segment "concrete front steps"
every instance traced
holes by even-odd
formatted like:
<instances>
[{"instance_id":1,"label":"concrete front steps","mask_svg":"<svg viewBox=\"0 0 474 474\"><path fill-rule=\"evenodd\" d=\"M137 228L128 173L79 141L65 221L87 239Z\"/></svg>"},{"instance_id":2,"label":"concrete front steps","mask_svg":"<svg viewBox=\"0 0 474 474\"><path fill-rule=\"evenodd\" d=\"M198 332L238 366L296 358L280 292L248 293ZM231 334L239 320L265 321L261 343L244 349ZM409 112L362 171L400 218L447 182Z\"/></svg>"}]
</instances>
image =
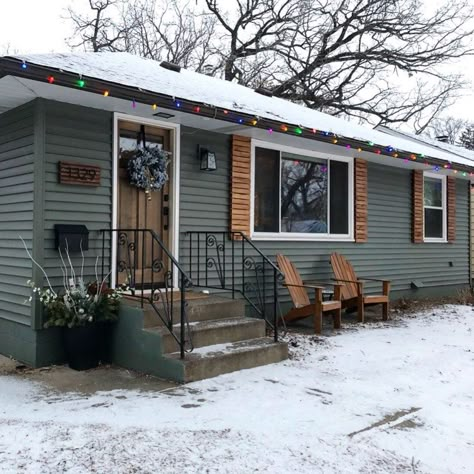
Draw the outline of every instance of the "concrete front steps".
<instances>
[{"instance_id":1,"label":"concrete front steps","mask_svg":"<svg viewBox=\"0 0 474 474\"><path fill-rule=\"evenodd\" d=\"M178 352L172 353L167 356L173 359L178 360L183 364L185 381L189 382L214 377L222 374L279 362L288 358L288 348L286 343L281 342L275 343L272 338L266 337L260 337L226 344L219 344L207 346L196 349L191 353L187 354L184 360L179 359L180 356Z\"/></svg>"},{"instance_id":2,"label":"concrete front steps","mask_svg":"<svg viewBox=\"0 0 474 474\"><path fill-rule=\"evenodd\" d=\"M143 317L142 334L149 347L154 345L150 342L155 340L154 349L159 351L159 357L155 359L153 373L182 382L189 382L213 377L221 374L278 362L288 358L287 344L282 342L275 343L272 338L266 336L265 322L259 319L245 317L245 303L241 300L234 300L217 296L192 295L188 301L187 312L194 350L187 352L184 359L180 358L179 346L150 305L145 304L143 310L138 308L138 303L129 300L126 304L140 310ZM175 321L179 321L179 303L174 307ZM179 337L181 327L177 323L174 328L175 334ZM147 355L143 351L143 358Z\"/></svg>"}]
</instances>

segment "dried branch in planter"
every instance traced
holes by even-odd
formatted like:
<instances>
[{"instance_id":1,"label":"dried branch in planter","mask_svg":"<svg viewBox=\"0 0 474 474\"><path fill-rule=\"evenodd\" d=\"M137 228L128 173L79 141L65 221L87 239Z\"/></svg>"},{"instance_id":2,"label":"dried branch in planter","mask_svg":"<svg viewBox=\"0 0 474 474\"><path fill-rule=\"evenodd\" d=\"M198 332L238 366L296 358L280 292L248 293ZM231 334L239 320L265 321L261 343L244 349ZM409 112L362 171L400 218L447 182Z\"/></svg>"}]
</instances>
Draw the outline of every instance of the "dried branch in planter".
<instances>
[{"instance_id":1,"label":"dried branch in planter","mask_svg":"<svg viewBox=\"0 0 474 474\"><path fill-rule=\"evenodd\" d=\"M32 288L32 294L28 301L32 302L33 294L37 296L45 311L46 320L45 327L50 327L54 326L71 328L106 322L112 322L117 320L120 303L123 294L130 289L126 286L110 289L106 283L111 273L110 271L101 281L97 275L98 256L95 265L96 279L89 283L85 282L82 275L82 270L84 263L84 255L81 250L82 259L81 266L81 277L77 277L67 248L65 259L60 251L61 268L63 276L63 289L53 289L46 271L32 256L23 238L19 237L31 262L40 269L47 283L47 288L38 285L30 279L26 284ZM68 278L68 264L70 268L70 278Z\"/></svg>"},{"instance_id":2,"label":"dried branch in planter","mask_svg":"<svg viewBox=\"0 0 474 474\"><path fill-rule=\"evenodd\" d=\"M441 68L451 61L474 53L472 44L473 30L467 25L474 12L470 0L447 0L437 8L415 0L202 0L188 3L178 0L169 0L162 3L155 0L89 0L91 16L80 16L70 9L70 17L76 27L74 46L80 45L94 51L127 51L154 59L165 59L185 67L253 87L263 86L272 90L274 95L337 115L350 116L375 124L389 124L411 121L420 134L435 116L456 98L466 84L461 76L446 74Z\"/></svg>"}]
</instances>

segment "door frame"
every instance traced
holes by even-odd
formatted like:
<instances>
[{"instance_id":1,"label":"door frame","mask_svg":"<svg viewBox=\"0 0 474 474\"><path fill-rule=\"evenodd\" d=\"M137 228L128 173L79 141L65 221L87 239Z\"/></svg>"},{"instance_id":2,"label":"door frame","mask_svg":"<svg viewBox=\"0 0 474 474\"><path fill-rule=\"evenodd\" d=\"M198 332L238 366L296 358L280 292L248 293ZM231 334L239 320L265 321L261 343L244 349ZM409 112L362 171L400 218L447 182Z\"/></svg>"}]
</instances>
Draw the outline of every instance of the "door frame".
<instances>
[{"instance_id":1,"label":"door frame","mask_svg":"<svg viewBox=\"0 0 474 474\"><path fill-rule=\"evenodd\" d=\"M118 222L118 191L119 187L118 176L118 147L119 121L125 121L158 127L171 131L170 143L173 148L172 155L173 160L172 163L170 183L169 201L169 208L170 212L169 221L169 249L172 255L179 261L179 222L180 170L180 124L167 122L128 114L115 112L113 118L113 144L112 151L113 155L112 166L112 229L116 229ZM112 236L111 267L111 284L114 289L116 284L117 250L117 236L114 232ZM178 288L178 272L174 272L173 288Z\"/></svg>"}]
</instances>

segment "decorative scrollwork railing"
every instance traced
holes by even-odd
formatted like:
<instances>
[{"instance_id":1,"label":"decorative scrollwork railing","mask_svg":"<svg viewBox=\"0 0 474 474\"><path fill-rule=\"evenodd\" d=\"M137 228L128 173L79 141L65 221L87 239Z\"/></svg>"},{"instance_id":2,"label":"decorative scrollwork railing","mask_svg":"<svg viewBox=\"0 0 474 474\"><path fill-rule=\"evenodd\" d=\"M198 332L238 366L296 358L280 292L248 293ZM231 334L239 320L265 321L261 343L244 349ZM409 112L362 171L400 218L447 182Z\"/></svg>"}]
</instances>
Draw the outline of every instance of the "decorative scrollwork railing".
<instances>
[{"instance_id":1,"label":"decorative scrollwork railing","mask_svg":"<svg viewBox=\"0 0 474 474\"><path fill-rule=\"evenodd\" d=\"M108 229L102 231L102 262L105 262L107 235L111 246L115 244L115 249L111 253L116 262L114 275L110 275L111 284L120 285L125 285L130 288L130 296L139 299L142 309L146 302L151 306L156 314L168 329L180 347L181 358L192 349L192 340L186 310L186 290L192 286L192 281L156 233L150 229ZM104 266L102 272L103 278L105 271Z\"/></svg>"},{"instance_id":2,"label":"decorative scrollwork railing","mask_svg":"<svg viewBox=\"0 0 474 474\"><path fill-rule=\"evenodd\" d=\"M243 296L257 315L265 320L273 333L276 342L278 338L277 312L278 308L278 286L285 277L274 263L256 247L254 243L241 232L232 232L224 231L218 232L192 231L185 234L187 241L185 246L188 272L193 281L195 287L224 290L231 292L233 298L238 294Z\"/></svg>"}]
</instances>

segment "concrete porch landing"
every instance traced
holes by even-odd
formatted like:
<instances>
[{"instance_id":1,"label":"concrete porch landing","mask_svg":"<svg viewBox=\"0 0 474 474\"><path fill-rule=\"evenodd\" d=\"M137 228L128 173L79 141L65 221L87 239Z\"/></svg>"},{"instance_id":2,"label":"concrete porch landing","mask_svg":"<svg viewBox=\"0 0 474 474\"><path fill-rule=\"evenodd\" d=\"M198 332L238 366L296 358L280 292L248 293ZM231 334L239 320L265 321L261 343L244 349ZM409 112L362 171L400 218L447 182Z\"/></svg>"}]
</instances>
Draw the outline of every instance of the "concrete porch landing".
<instances>
[{"instance_id":1,"label":"concrete porch landing","mask_svg":"<svg viewBox=\"0 0 474 474\"><path fill-rule=\"evenodd\" d=\"M194 350L187 353L184 360L180 359L179 346L173 337L149 304L145 304L142 310L139 302L127 298L122 306L120 319L114 338L112 352L112 361L119 365L180 382L189 382L214 377L221 374L278 362L288 358L288 345L282 342L274 343L273 339L266 336L266 329L264 320L245 317L245 302L216 296L205 296L191 293L188 303L187 312ZM175 325L175 333L179 336L179 325ZM179 305L174 310L179 313Z\"/></svg>"}]
</instances>

